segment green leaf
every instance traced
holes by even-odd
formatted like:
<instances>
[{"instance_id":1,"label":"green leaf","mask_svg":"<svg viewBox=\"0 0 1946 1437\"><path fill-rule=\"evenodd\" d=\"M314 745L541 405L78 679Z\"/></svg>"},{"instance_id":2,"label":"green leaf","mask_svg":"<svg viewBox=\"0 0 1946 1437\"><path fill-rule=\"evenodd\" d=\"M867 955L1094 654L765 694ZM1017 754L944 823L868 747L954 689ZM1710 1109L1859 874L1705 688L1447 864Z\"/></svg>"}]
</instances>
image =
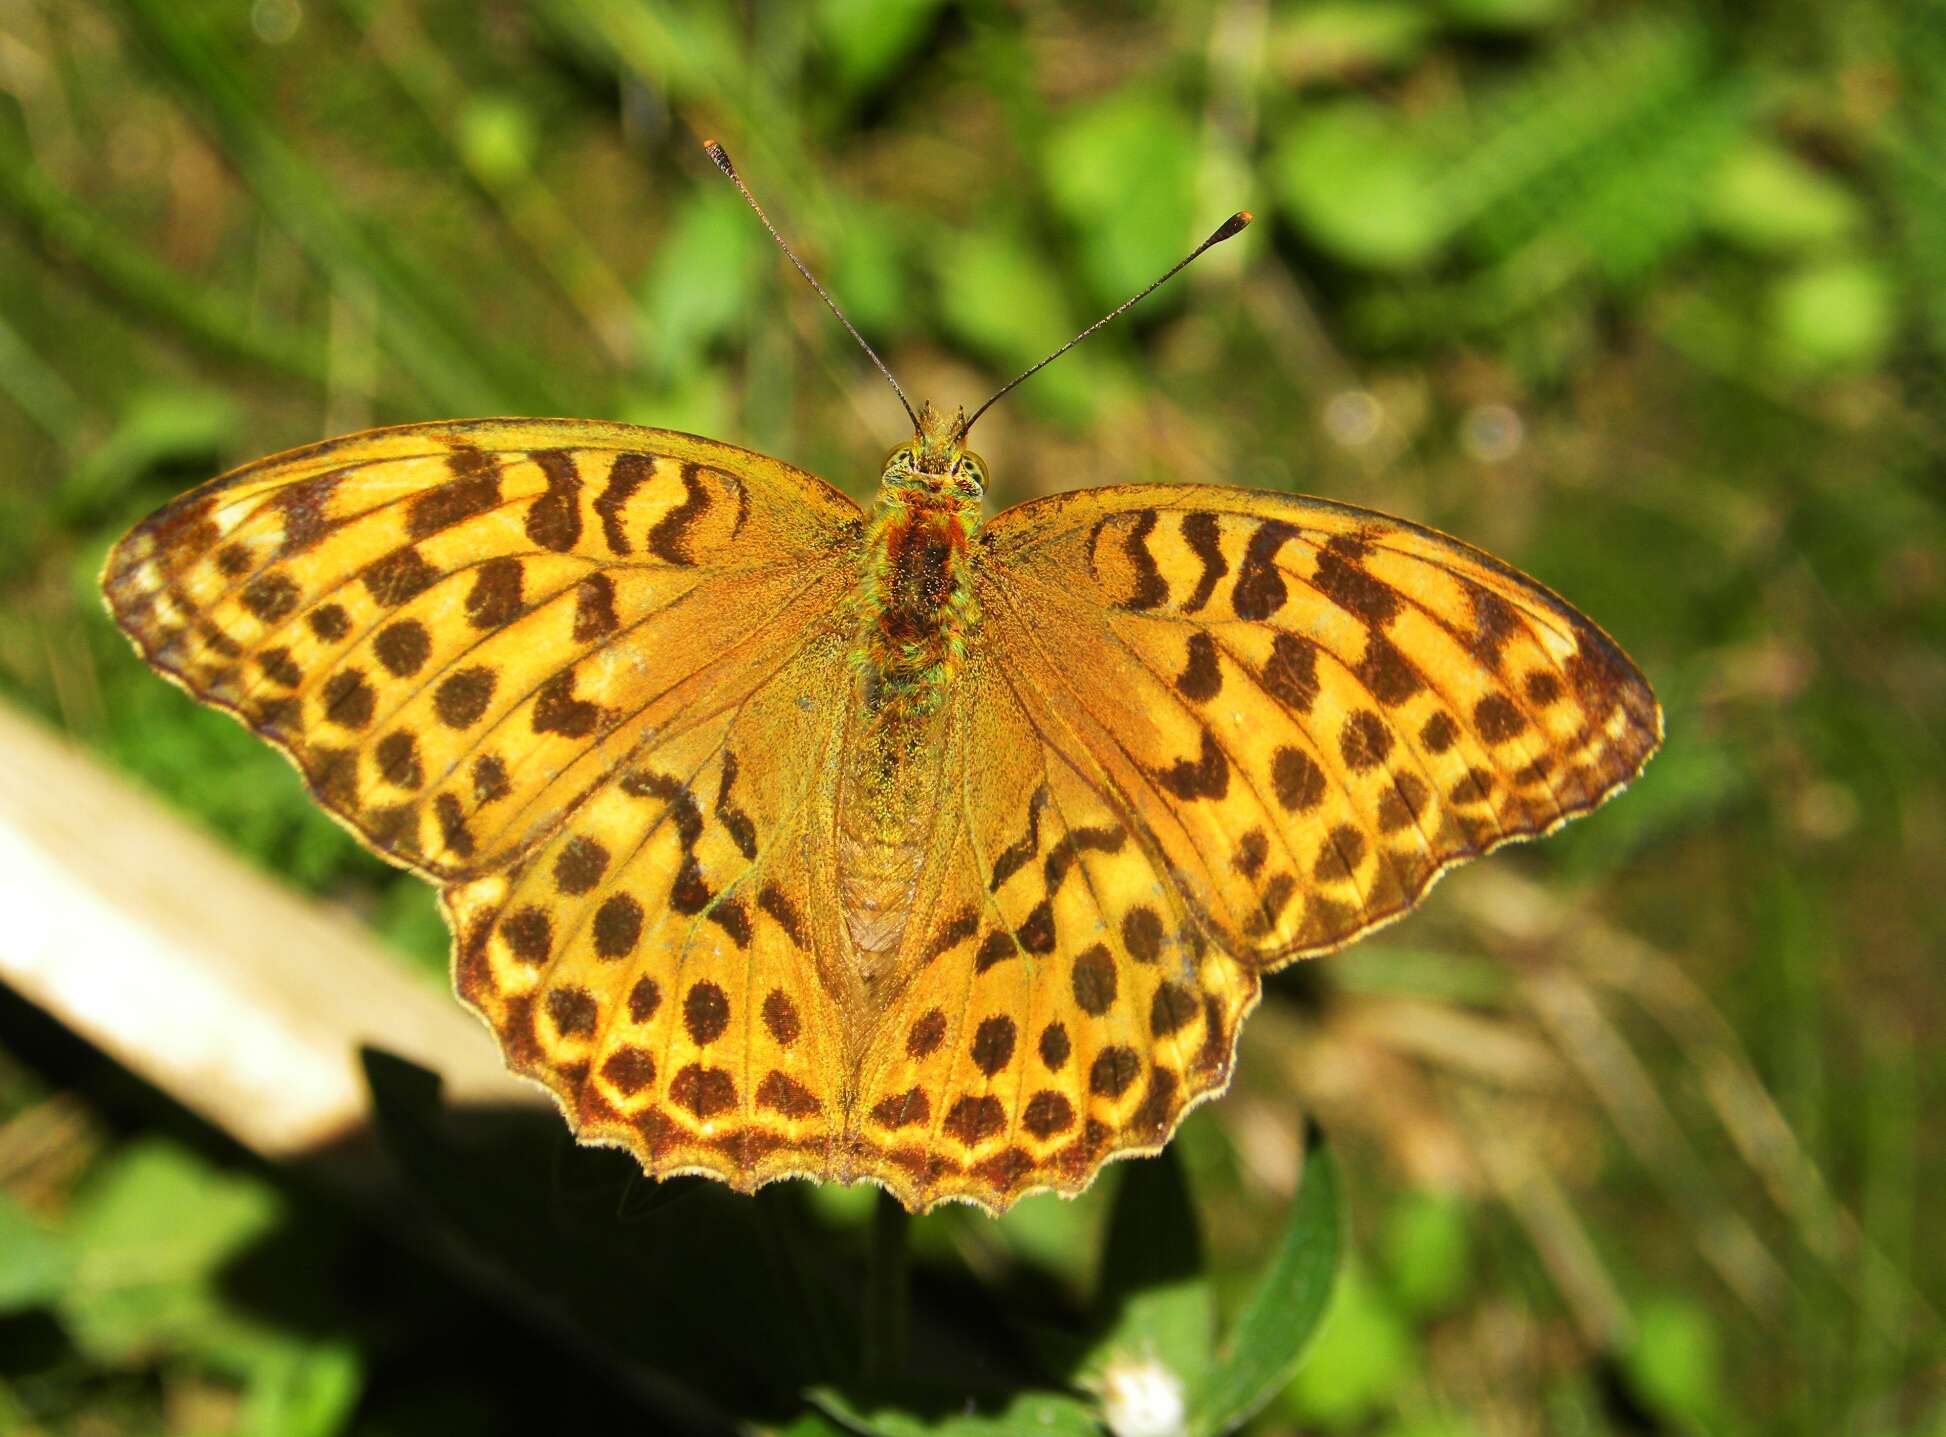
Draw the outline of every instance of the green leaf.
<instances>
[{"instance_id":1,"label":"green leaf","mask_svg":"<svg viewBox=\"0 0 1946 1437\"><path fill-rule=\"evenodd\" d=\"M245 1437L330 1437L345 1430L359 1401L363 1385L363 1364L355 1348L336 1344L293 1353L261 1365L247 1387L237 1430Z\"/></svg>"},{"instance_id":2,"label":"green leaf","mask_svg":"<svg viewBox=\"0 0 1946 1437\"><path fill-rule=\"evenodd\" d=\"M1586 178L1562 198L1561 232L1577 235L1602 277L1619 285L1640 280L1701 230L1703 206L1722 158L1749 123L1754 90L1747 75L1731 72L1712 76L1693 93L1641 118L1641 123L1616 136L1617 145L1606 155L1590 158Z\"/></svg>"},{"instance_id":3,"label":"green leaf","mask_svg":"<svg viewBox=\"0 0 1946 1437\"><path fill-rule=\"evenodd\" d=\"M529 175L541 144L534 118L526 106L512 96L485 94L469 98L457 115L457 144L469 169L488 183L504 183Z\"/></svg>"},{"instance_id":4,"label":"green leaf","mask_svg":"<svg viewBox=\"0 0 1946 1437\"><path fill-rule=\"evenodd\" d=\"M1047 1193L1033 1195L1017 1203L999 1224L984 1223L991 1236L1015 1262L1039 1265L1082 1288L1094 1269L1093 1260L1100 1244L1101 1200L1092 1189L1078 1201ZM948 1210L953 1223L964 1222L963 1210Z\"/></svg>"},{"instance_id":5,"label":"green leaf","mask_svg":"<svg viewBox=\"0 0 1946 1437\"><path fill-rule=\"evenodd\" d=\"M1363 100L1348 100L1303 112L1284 132L1270 162L1270 177L1285 211L1316 245L1348 263L1378 270L1409 270L1430 260L1447 238L1452 226L1435 184L1437 158L1382 108Z\"/></svg>"},{"instance_id":6,"label":"green leaf","mask_svg":"<svg viewBox=\"0 0 1946 1437\"><path fill-rule=\"evenodd\" d=\"M845 223L833 246L830 287L842 308L869 338L895 337L911 327L912 319L910 286L901 243L898 217L888 209L861 204L846 209ZM838 339L850 341L839 332Z\"/></svg>"},{"instance_id":7,"label":"green leaf","mask_svg":"<svg viewBox=\"0 0 1946 1437\"><path fill-rule=\"evenodd\" d=\"M815 19L817 33L832 61L839 83L850 94L869 92L904 60L929 31L944 0L817 0Z\"/></svg>"},{"instance_id":8,"label":"green leaf","mask_svg":"<svg viewBox=\"0 0 1946 1437\"><path fill-rule=\"evenodd\" d=\"M658 249L645 286L643 345L657 374L666 381L688 375L709 345L740 328L753 311L765 272L769 242L736 193L725 184L691 191Z\"/></svg>"},{"instance_id":9,"label":"green leaf","mask_svg":"<svg viewBox=\"0 0 1946 1437\"><path fill-rule=\"evenodd\" d=\"M1614 278L1629 279L1696 229L1702 196L1723 155L1737 141L1747 120L1750 87L1743 76L1718 67L1708 26L1686 10L1640 9L1577 33L1509 77L1420 131L1440 146L1438 195L1466 250L1482 262L1516 264L1533 248L1563 250Z\"/></svg>"},{"instance_id":10,"label":"green leaf","mask_svg":"<svg viewBox=\"0 0 1946 1437\"><path fill-rule=\"evenodd\" d=\"M1084 272L1098 306L1118 304L1164 273L1197 238L1195 122L1145 87L1125 89L1063 117L1044 146L1043 172L1053 203L1078 236Z\"/></svg>"},{"instance_id":11,"label":"green leaf","mask_svg":"<svg viewBox=\"0 0 1946 1437\"><path fill-rule=\"evenodd\" d=\"M1866 371L1881 362L1895 334L1898 317L1898 292L1890 276L1880 265L1860 259L1841 258L1805 266L1779 280L1768 307L1777 367L1802 378Z\"/></svg>"},{"instance_id":12,"label":"green leaf","mask_svg":"<svg viewBox=\"0 0 1946 1437\"><path fill-rule=\"evenodd\" d=\"M1066 289L1054 272L1039 260L1030 242L1023 235L981 225L947 239L935 248L942 324L950 334L1002 368L1016 372L1046 355L1074 333ZM1035 377L1023 397L1070 423L1084 422L1094 411L1094 376L1099 366L1085 346Z\"/></svg>"},{"instance_id":13,"label":"green leaf","mask_svg":"<svg viewBox=\"0 0 1946 1437\"><path fill-rule=\"evenodd\" d=\"M759 83L739 34L737 17L729 7L669 5L658 0L548 0L535 8L546 21L562 27L569 42L585 50L591 63L616 62L639 72L641 78L679 99L727 92L732 104L738 97L738 86L724 83L731 78L751 88Z\"/></svg>"},{"instance_id":14,"label":"green leaf","mask_svg":"<svg viewBox=\"0 0 1946 1437\"><path fill-rule=\"evenodd\" d=\"M68 1243L5 1193L0 1192L0 1314L52 1304L71 1281L74 1259Z\"/></svg>"},{"instance_id":15,"label":"green leaf","mask_svg":"<svg viewBox=\"0 0 1946 1437\"><path fill-rule=\"evenodd\" d=\"M1094 1407L1078 1398L1055 1392L1023 1391L995 1398L980 1399L932 1391L909 1390L899 1393L897 1402L884 1398L871 1402L856 1400L832 1388L819 1387L806 1394L818 1407L848 1428L871 1437L1024 1437L1028 1434L1042 1434L1046 1437L1101 1437Z\"/></svg>"},{"instance_id":16,"label":"green leaf","mask_svg":"<svg viewBox=\"0 0 1946 1437\"><path fill-rule=\"evenodd\" d=\"M1178 1151L1172 1146L1153 1159L1122 1164L1103 1257L1097 1303L1108 1325L1084 1365L1084 1372L1094 1376L1115 1357L1158 1360L1186 1387L1207 1372L1213 1344L1215 1303L1207 1277L1200 1228Z\"/></svg>"},{"instance_id":17,"label":"green leaf","mask_svg":"<svg viewBox=\"0 0 1946 1437\"><path fill-rule=\"evenodd\" d=\"M1304 1425L1344 1432L1361 1426L1389 1403L1412 1375L1418 1360L1413 1334L1386 1294L1356 1267L1348 1269L1315 1344L1285 1392L1284 1406Z\"/></svg>"},{"instance_id":18,"label":"green leaf","mask_svg":"<svg viewBox=\"0 0 1946 1437\"><path fill-rule=\"evenodd\" d=\"M1635 1337L1622 1362L1631 1387L1646 1407L1682 1432L1708 1431L1717 1425L1725 1411L1722 1383L1720 1330L1707 1310L1690 1298L1668 1297L1645 1302L1638 1314Z\"/></svg>"},{"instance_id":19,"label":"green leaf","mask_svg":"<svg viewBox=\"0 0 1946 1437\"><path fill-rule=\"evenodd\" d=\"M68 1228L76 1265L73 1281L58 1305L63 1321L78 1346L95 1360L121 1364L159 1352L190 1351L235 1374L250 1374L261 1362L293 1350L293 1340L232 1309L218 1279L226 1264L274 1228L284 1212L280 1195L260 1181L214 1168L180 1147L157 1140L131 1144L94 1182L77 1205Z\"/></svg>"},{"instance_id":20,"label":"green leaf","mask_svg":"<svg viewBox=\"0 0 1946 1437\"><path fill-rule=\"evenodd\" d=\"M1341 1261L1343 1229L1339 1175L1328 1146L1315 1133L1307 1146L1305 1167L1287 1227L1236 1324L1217 1351L1213 1364L1190 1394L1188 1430L1192 1437L1212 1437L1241 1425L1290 1380L1329 1303Z\"/></svg>"},{"instance_id":21,"label":"green leaf","mask_svg":"<svg viewBox=\"0 0 1946 1437\"><path fill-rule=\"evenodd\" d=\"M731 432L736 422L736 406L725 369L721 365L698 364L685 372L668 376L663 383L642 391L626 393L619 399L617 417L625 422L707 435Z\"/></svg>"},{"instance_id":22,"label":"green leaf","mask_svg":"<svg viewBox=\"0 0 1946 1437\"><path fill-rule=\"evenodd\" d=\"M838 1424L835 1420L814 1409L807 1409L787 1424L775 1429L775 1437L839 1437L851 1430Z\"/></svg>"},{"instance_id":23,"label":"green leaf","mask_svg":"<svg viewBox=\"0 0 1946 1437\"><path fill-rule=\"evenodd\" d=\"M146 474L164 467L193 467L203 472L217 467L217 457L232 448L241 426L241 412L235 401L220 393L200 389L137 393L124 407L109 435L74 467L58 487L55 509L58 520L72 526L101 517Z\"/></svg>"},{"instance_id":24,"label":"green leaf","mask_svg":"<svg viewBox=\"0 0 1946 1437\"><path fill-rule=\"evenodd\" d=\"M1805 163L1784 147L1766 139L1752 139L1725 157L1708 192L1702 217L1713 231L1751 251L1767 254L1808 249L1827 245L1857 231L1863 219L1861 203L1842 183Z\"/></svg>"},{"instance_id":25,"label":"green leaf","mask_svg":"<svg viewBox=\"0 0 1946 1437\"><path fill-rule=\"evenodd\" d=\"M1554 25L1567 18L1577 8L1577 0L1441 0L1440 8L1447 23L1455 27L1506 33L1542 29Z\"/></svg>"},{"instance_id":26,"label":"green leaf","mask_svg":"<svg viewBox=\"0 0 1946 1437\"><path fill-rule=\"evenodd\" d=\"M1392 1293L1409 1314L1418 1317L1433 1316L1453 1308L1467 1289L1472 1264L1468 1206L1455 1195L1420 1190L1401 1194L1387 1220L1381 1250Z\"/></svg>"},{"instance_id":27,"label":"green leaf","mask_svg":"<svg viewBox=\"0 0 1946 1437\"><path fill-rule=\"evenodd\" d=\"M1278 74L1289 80L1402 66L1418 56L1433 33L1434 19L1426 6L1414 0L1329 0L1294 10L1277 22L1266 49Z\"/></svg>"}]
</instances>

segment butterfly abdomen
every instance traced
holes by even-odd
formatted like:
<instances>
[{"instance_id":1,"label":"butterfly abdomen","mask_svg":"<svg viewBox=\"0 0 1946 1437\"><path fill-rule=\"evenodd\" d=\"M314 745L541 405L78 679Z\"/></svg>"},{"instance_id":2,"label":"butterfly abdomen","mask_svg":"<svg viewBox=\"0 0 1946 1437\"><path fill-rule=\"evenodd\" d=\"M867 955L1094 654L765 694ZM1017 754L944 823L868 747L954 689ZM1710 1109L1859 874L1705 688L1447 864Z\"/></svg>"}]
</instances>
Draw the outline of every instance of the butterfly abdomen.
<instances>
[{"instance_id":1,"label":"butterfly abdomen","mask_svg":"<svg viewBox=\"0 0 1946 1437\"><path fill-rule=\"evenodd\" d=\"M947 499L906 500L896 497L883 502L872 530L862 575L860 629L853 661L861 672L868 703L920 714L935 712L963 665L968 637L979 613L972 586L969 546L979 515L978 503Z\"/></svg>"},{"instance_id":2,"label":"butterfly abdomen","mask_svg":"<svg viewBox=\"0 0 1946 1437\"><path fill-rule=\"evenodd\" d=\"M859 985L856 998L874 1009L885 1001L914 907L941 803L944 711L921 713L900 705L873 707L861 681L860 702L850 715L833 825L837 888L847 938L850 976Z\"/></svg>"}]
</instances>

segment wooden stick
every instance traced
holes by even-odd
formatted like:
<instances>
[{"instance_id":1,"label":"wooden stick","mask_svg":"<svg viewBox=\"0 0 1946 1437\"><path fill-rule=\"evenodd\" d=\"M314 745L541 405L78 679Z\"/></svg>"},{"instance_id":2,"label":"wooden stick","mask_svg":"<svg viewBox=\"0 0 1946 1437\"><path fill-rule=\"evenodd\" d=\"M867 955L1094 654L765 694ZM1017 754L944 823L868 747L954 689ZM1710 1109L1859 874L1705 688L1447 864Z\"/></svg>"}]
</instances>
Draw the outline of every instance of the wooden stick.
<instances>
[{"instance_id":1,"label":"wooden stick","mask_svg":"<svg viewBox=\"0 0 1946 1437\"><path fill-rule=\"evenodd\" d=\"M441 1074L449 1103L546 1104L540 1092L506 1074L489 1033L448 992L414 974L349 919L280 886L51 731L0 705L0 979L177 1100L267 1158L292 1160L356 1137L367 1125L368 1099L357 1052L363 1044L380 1047Z\"/></svg>"}]
</instances>

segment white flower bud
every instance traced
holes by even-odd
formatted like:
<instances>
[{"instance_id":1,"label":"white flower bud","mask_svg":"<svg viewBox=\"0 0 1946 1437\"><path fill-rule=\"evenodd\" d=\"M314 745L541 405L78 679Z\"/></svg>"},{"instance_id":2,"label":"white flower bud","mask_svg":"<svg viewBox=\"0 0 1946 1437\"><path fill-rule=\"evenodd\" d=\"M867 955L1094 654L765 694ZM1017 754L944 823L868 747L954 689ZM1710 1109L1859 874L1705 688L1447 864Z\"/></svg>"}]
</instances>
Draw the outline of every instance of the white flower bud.
<instances>
[{"instance_id":1,"label":"white flower bud","mask_svg":"<svg viewBox=\"0 0 1946 1437\"><path fill-rule=\"evenodd\" d=\"M1094 1384L1100 1396L1103 1420L1114 1437L1181 1437L1186 1416L1185 1392L1182 1381L1165 1365L1153 1357L1135 1358L1118 1355L1105 1366Z\"/></svg>"}]
</instances>

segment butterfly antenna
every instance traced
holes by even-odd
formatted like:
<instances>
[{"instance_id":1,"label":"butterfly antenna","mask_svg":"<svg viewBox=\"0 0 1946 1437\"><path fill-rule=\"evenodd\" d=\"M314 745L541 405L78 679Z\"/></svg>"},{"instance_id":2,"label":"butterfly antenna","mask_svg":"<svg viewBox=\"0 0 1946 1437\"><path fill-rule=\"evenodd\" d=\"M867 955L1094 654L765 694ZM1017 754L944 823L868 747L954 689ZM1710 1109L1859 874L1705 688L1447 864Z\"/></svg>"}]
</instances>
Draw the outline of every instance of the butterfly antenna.
<instances>
[{"instance_id":1,"label":"butterfly antenna","mask_svg":"<svg viewBox=\"0 0 1946 1437\"><path fill-rule=\"evenodd\" d=\"M1209 249L1239 233L1252 222L1253 216L1249 211L1239 211L1224 222L1190 253L1146 287L1004 386L976 409L958 432L962 441L979 417L1005 394L1145 298Z\"/></svg>"},{"instance_id":2,"label":"butterfly antenna","mask_svg":"<svg viewBox=\"0 0 1946 1437\"><path fill-rule=\"evenodd\" d=\"M770 220L737 171L725 149L715 140L707 140L704 147L715 164L732 183L759 218L772 238L797 270L813 288L884 376L899 398L914 426L915 434L919 429L919 420L904 392L881 358L838 307L832 297L794 252Z\"/></svg>"}]
</instances>

